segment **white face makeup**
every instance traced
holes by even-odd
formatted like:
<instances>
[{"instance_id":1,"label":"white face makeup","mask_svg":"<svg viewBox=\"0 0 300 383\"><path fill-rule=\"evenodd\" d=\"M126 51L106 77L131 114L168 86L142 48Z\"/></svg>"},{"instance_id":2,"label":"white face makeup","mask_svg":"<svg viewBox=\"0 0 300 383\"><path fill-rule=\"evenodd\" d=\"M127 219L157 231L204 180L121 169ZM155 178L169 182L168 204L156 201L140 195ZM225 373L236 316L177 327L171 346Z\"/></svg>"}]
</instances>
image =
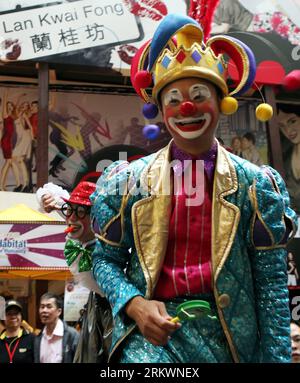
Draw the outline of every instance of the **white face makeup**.
<instances>
[{"instance_id":1,"label":"white face makeup","mask_svg":"<svg viewBox=\"0 0 300 383\"><path fill-rule=\"evenodd\" d=\"M172 88L168 91L167 91L163 97L163 102L166 112L167 122L170 128L182 137L186 139L194 139L199 137L206 131L212 120L212 116L208 109L203 107L203 102L208 101L211 97L211 91L205 84L196 83L189 87L188 91L188 95L185 99L180 89L176 88ZM185 100L193 103L195 107L194 113L187 117L183 117L180 111L180 106Z\"/></svg>"},{"instance_id":2,"label":"white face makeup","mask_svg":"<svg viewBox=\"0 0 300 383\"><path fill-rule=\"evenodd\" d=\"M177 105L183 101L183 96L179 89L170 89L165 95L163 99L163 102L165 106L170 105Z\"/></svg>"},{"instance_id":3,"label":"white face makeup","mask_svg":"<svg viewBox=\"0 0 300 383\"><path fill-rule=\"evenodd\" d=\"M191 101L200 102L201 102L210 98L211 98L211 93L207 86L203 84L194 84L196 85L192 85L189 90L189 94Z\"/></svg>"}]
</instances>

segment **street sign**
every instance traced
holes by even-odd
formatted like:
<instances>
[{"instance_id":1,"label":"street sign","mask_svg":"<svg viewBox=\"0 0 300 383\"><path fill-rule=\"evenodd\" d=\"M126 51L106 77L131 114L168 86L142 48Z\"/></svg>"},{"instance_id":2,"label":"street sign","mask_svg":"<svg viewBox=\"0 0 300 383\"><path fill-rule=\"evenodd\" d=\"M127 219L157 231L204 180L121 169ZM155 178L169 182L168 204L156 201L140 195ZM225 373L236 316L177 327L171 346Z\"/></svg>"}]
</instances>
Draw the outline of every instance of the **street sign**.
<instances>
[{"instance_id":1,"label":"street sign","mask_svg":"<svg viewBox=\"0 0 300 383\"><path fill-rule=\"evenodd\" d=\"M80 0L75 2L59 4L50 4L50 6L11 12L0 15L0 57L3 61L35 59L41 57L98 46L115 46L141 40L143 36L142 28L136 16L121 2L117 0Z\"/></svg>"}]
</instances>

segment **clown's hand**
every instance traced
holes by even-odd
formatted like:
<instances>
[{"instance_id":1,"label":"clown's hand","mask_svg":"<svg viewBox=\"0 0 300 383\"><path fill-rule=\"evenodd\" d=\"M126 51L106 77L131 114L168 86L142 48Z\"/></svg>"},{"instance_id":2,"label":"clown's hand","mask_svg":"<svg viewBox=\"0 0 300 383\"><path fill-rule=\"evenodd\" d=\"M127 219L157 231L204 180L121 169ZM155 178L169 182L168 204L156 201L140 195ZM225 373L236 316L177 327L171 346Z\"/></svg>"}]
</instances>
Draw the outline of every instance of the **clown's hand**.
<instances>
[{"instance_id":1,"label":"clown's hand","mask_svg":"<svg viewBox=\"0 0 300 383\"><path fill-rule=\"evenodd\" d=\"M42 206L45 211L45 212L49 213L56 209L57 209L56 204L55 205L56 201L55 198L50 194L46 193L48 194L44 194L41 199Z\"/></svg>"},{"instance_id":2,"label":"clown's hand","mask_svg":"<svg viewBox=\"0 0 300 383\"><path fill-rule=\"evenodd\" d=\"M181 326L180 323L173 323L169 320L173 318L167 313L165 303L153 300L147 300L140 296L136 296L128 303L125 310L128 316L132 318L136 323L140 331L147 340L154 345L159 346L166 345L172 333Z\"/></svg>"},{"instance_id":3,"label":"clown's hand","mask_svg":"<svg viewBox=\"0 0 300 383\"><path fill-rule=\"evenodd\" d=\"M50 183L45 184L43 187L38 189L36 193L36 197L40 207L42 211L47 211L45 212L49 213L54 210L59 210L64 203L64 199L68 199L69 195L68 191L59 186L54 184L50 182Z\"/></svg>"}]
</instances>

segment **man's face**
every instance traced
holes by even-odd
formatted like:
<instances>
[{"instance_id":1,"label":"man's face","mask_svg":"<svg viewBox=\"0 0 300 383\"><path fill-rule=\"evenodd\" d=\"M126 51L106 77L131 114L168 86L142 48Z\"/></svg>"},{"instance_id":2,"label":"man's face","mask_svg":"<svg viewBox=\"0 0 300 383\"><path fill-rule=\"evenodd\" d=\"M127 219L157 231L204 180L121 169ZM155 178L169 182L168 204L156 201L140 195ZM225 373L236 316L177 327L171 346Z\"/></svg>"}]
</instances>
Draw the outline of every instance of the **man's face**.
<instances>
[{"instance_id":1,"label":"man's face","mask_svg":"<svg viewBox=\"0 0 300 383\"><path fill-rule=\"evenodd\" d=\"M54 298L49 298L51 299L44 299L40 302L39 313L41 321L44 325L47 325L56 323L60 315L62 310L56 306L56 303Z\"/></svg>"},{"instance_id":2,"label":"man's face","mask_svg":"<svg viewBox=\"0 0 300 383\"><path fill-rule=\"evenodd\" d=\"M162 110L166 126L173 137L182 140L194 140L200 138L204 140L213 137L216 129L219 118L219 102L216 90L214 86L208 82L197 78L187 78L178 80L170 84L163 89L161 95Z\"/></svg>"},{"instance_id":3,"label":"man's face","mask_svg":"<svg viewBox=\"0 0 300 383\"><path fill-rule=\"evenodd\" d=\"M90 213L90 207L88 206L81 205L69 203L68 205L69 207L68 213L66 218L66 222L68 226L73 228L73 231L68 234L71 239L75 239L83 243L91 239L94 235L91 228Z\"/></svg>"},{"instance_id":4,"label":"man's face","mask_svg":"<svg viewBox=\"0 0 300 383\"><path fill-rule=\"evenodd\" d=\"M291 331L291 335L292 355L292 362L295 363L300 363L300 327L294 323L291 323L290 327Z\"/></svg>"},{"instance_id":5,"label":"man's face","mask_svg":"<svg viewBox=\"0 0 300 383\"><path fill-rule=\"evenodd\" d=\"M15 329L20 327L22 320L22 318L21 313L19 309L14 307L10 307L6 312L5 321L5 326L9 329Z\"/></svg>"},{"instance_id":6,"label":"man's face","mask_svg":"<svg viewBox=\"0 0 300 383\"><path fill-rule=\"evenodd\" d=\"M242 149L245 150L249 149L251 145L251 141L249 140L245 137L243 137L242 140Z\"/></svg>"},{"instance_id":7,"label":"man's face","mask_svg":"<svg viewBox=\"0 0 300 383\"><path fill-rule=\"evenodd\" d=\"M241 142L239 138L235 138L232 142L232 149L236 151L240 150L241 148Z\"/></svg>"}]
</instances>

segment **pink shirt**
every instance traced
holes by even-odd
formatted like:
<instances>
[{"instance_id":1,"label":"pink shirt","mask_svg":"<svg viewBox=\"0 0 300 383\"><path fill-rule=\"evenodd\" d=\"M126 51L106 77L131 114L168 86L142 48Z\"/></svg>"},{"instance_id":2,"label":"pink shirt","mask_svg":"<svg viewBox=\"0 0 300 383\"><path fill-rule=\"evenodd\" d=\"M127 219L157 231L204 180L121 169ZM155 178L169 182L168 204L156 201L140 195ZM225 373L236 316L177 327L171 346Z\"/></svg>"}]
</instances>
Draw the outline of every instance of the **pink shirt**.
<instances>
[{"instance_id":1,"label":"pink shirt","mask_svg":"<svg viewBox=\"0 0 300 383\"><path fill-rule=\"evenodd\" d=\"M183 164L177 168L175 166L173 174L174 180L174 194L172 200L172 209L170 219L168 245L163 265L157 285L154 294L154 299L165 300L171 299L177 296L184 296L197 295L203 293L210 293L212 289L211 243L211 227L212 199L213 177L217 152L217 144L215 143L209 151L198 158L193 158L173 145L172 150L172 158L180 161ZM190 160L189 166L192 166L192 185L197 188L201 193L203 200L194 206L187 205L187 196L183 180L180 181L176 180L183 170L186 171L184 160ZM200 160L204 161L204 178L198 177L198 182L201 181L201 185L197 184L197 172L203 173L203 168L197 169L195 160Z\"/></svg>"},{"instance_id":2,"label":"pink shirt","mask_svg":"<svg viewBox=\"0 0 300 383\"><path fill-rule=\"evenodd\" d=\"M63 335L64 331L63 322L59 319L53 332L49 337L46 332L46 327L43 329L40 350L40 363L62 363L63 341Z\"/></svg>"},{"instance_id":3,"label":"pink shirt","mask_svg":"<svg viewBox=\"0 0 300 383\"><path fill-rule=\"evenodd\" d=\"M186 196L183 192L173 196L173 207L170 220L168 245L164 262L154 295L154 299L166 300L171 299L177 296L184 296L195 295L203 293L210 293L212 289L211 246L211 217L212 203L210 190L206 187L204 201L200 206L186 206Z\"/></svg>"}]
</instances>

